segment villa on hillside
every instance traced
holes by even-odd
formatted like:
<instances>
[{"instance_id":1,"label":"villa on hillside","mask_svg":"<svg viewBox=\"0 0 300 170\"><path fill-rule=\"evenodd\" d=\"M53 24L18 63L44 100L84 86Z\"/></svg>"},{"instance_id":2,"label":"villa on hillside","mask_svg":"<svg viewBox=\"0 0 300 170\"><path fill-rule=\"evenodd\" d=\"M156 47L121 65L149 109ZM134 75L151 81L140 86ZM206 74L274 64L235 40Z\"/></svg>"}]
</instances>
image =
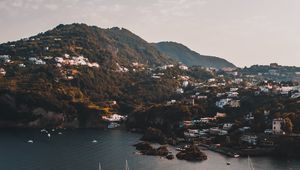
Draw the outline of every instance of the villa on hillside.
<instances>
[{"instance_id":1,"label":"villa on hillside","mask_svg":"<svg viewBox=\"0 0 300 170\"><path fill-rule=\"evenodd\" d=\"M273 119L272 127L273 133L274 134L285 134L284 130L283 132L283 127L285 123L284 119L282 118L276 118L278 119Z\"/></svg>"}]
</instances>

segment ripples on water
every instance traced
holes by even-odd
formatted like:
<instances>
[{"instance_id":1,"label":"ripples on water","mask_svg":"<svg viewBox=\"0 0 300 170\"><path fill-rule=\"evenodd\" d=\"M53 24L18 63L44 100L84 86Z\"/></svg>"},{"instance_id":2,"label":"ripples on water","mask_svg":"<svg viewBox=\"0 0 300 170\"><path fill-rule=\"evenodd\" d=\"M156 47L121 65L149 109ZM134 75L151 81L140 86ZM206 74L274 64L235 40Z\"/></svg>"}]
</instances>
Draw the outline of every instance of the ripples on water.
<instances>
[{"instance_id":1,"label":"ripples on water","mask_svg":"<svg viewBox=\"0 0 300 170\"><path fill-rule=\"evenodd\" d=\"M177 160L167 160L163 158L150 156L134 155L135 148L131 146L137 142L141 135L118 130L105 131L97 130L70 130L64 131L62 135L58 135L58 132L51 132L51 136L50 140L45 134L42 134L38 131L10 131L0 132L0 170L98 170L98 163L100 162L103 170L120 170L125 169L125 160L128 160L130 170L200 170L249 170L247 158L241 158L237 159L225 157L216 153L205 151L208 156L208 160L201 162L193 163ZM255 169L270 170L300 169L300 160L273 159L271 158L252 158ZM35 143L28 143L27 141L32 139ZM227 167L226 162L231 162L231 165ZM92 140L97 140L97 143L93 143ZM176 151L172 148L173 153Z\"/></svg>"}]
</instances>

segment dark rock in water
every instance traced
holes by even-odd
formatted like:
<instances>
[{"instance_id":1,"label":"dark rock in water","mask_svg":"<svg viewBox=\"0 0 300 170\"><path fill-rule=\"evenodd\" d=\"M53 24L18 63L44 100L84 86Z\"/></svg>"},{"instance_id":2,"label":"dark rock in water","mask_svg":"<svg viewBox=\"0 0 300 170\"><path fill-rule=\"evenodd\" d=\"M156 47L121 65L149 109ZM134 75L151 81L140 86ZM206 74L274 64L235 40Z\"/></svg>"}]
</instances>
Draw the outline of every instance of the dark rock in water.
<instances>
[{"instance_id":1,"label":"dark rock in water","mask_svg":"<svg viewBox=\"0 0 300 170\"><path fill-rule=\"evenodd\" d=\"M151 143L145 142L142 142L138 143L133 146L137 147L135 148L140 151L149 150L153 149L153 147L149 144Z\"/></svg>"},{"instance_id":2,"label":"dark rock in water","mask_svg":"<svg viewBox=\"0 0 300 170\"><path fill-rule=\"evenodd\" d=\"M157 148L158 149L152 147L148 142L141 142L139 143L134 145L138 151L139 150L142 154L146 155L159 156L167 157L166 156L170 153L167 147L168 146L161 146Z\"/></svg>"},{"instance_id":3,"label":"dark rock in water","mask_svg":"<svg viewBox=\"0 0 300 170\"><path fill-rule=\"evenodd\" d=\"M169 149L168 151L167 146L162 146L156 149L157 153L157 155L162 156L167 156L169 153Z\"/></svg>"},{"instance_id":4,"label":"dark rock in water","mask_svg":"<svg viewBox=\"0 0 300 170\"><path fill-rule=\"evenodd\" d=\"M167 138L161 130L159 129L149 127L146 131L144 135L141 139L141 140L146 141L152 142L156 142L160 144L167 144L168 140Z\"/></svg>"},{"instance_id":5,"label":"dark rock in water","mask_svg":"<svg viewBox=\"0 0 300 170\"><path fill-rule=\"evenodd\" d=\"M165 157L169 160L173 160L174 159L174 155L173 154L169 154Z\"/></svg>"},{"instance_id":6,"label":"dark rock in water","mask_svg":"<svg viewBox=\"0 0 300 170\"><path fill-rule=\"evenodd\" d=\"M196 145L192 145L188 147L183 151L182 151L177 154L176 155L177 158L181 160L194 161L200 161L205 160L207 159L207 155L205 153L201 152L199 148Z\"/></svg>"}]
</instances>

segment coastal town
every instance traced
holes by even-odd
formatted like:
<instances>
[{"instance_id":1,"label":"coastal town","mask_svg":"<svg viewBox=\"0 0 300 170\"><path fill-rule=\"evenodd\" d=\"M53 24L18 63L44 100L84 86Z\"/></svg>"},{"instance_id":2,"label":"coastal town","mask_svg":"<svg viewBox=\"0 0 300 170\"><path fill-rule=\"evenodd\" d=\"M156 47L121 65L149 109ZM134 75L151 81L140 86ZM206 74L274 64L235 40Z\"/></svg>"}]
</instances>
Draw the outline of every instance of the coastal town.
<instances>
[{"instance_id":1,"label":"coastal town","mask_svg":"<svg viewBox=\"0 0 300 170\"><path fill-rule=\"evenodd\" d=\"M3 115L3 119L8 121L15 120L18 127L41 128L84 128L121 129L144 134L142 140L150 143L169 144L177 149L177 159L198 160L208 159L202 150L209 150L235 158L246 156L268 156L281 155L298 156L300 153L291 151L298 147L300 135L300 67L282 66L276 63L239 68L234 66L230 67L189 66L181 62L170 60L166 58L158 52L153 53L149 58L145 57L147 53L141 53L146 49L139 46L133 48L136 53L132 56L132 51L108 44L104 48L100 42L89 46L82 42L93 40L93 35L86 39L75 33L77 29L90 30L93 34L94 30L84 25L74 25L66 26L61 25L49 32L18 41L5 43L0 46L0 84L2 108L10 114ZM164 146L155 149L148 143L136 144L137 149L147 155L162 155L171 160L175 156L168 152L168 148ZM116 28L106 30L99 30L101 37L104 32L113 39L116 34L130 34L127 30ZM148 49L148 53L155 51L152 45L144 44ZM68 32L76 27L73 34Z\"/></svg>"},{"instance_id":2,"label":"coastal town","mask_svg":"<svg viewBox=\"0 0 300 170\"><path fill-rule=\"evenodd\" d=\"M211 114L206 116L196 116L178 123L178 129L180 132L176 139L176 150L180 151L184 151L187 146L194 145L232 157L236 158L242 156L268 156L277 155L284 140L291 140L294 144L300 141L299 125L294 125L293 122L297 122L295 114L299 112L300 94L300 89L299 80L291 81L288 82L284 81L277 82L264 77L267 76L275 76L275 79L285 75L275 74L280 66L275 63L269 66L271 69L264 73L258 73L257 75L243 74L239 71L232 69L217 70L213 68L205 69L215 75L214 78L210 78L204 81L198 81L187 76L178 76L181 84L176 90L177 96L165 103L166 106L177 105L186 105L190 107L196 107L203 104L209 105L215 114ZM162 66L160 71L170 67L171 66ZM163 77L163 72L155 74ZM280 101L285 103L290 102L287 104L275 103ZM289 73L290 74L298 75L297 71L295 73Z\"/></svg>"},{"instance_id":3,"label":"coastal town","mask_svg":"<svg viewBox=\"0 0 300 170\"><path fill-rule=\"evenodd\" d=\"M116 63L115 74L134 74L138 72L146 73L152 81L161 81L164 79L176 79L177 85L170 99L160 104L169 107L176 105L180 105L191 107L206 106L210 113L205 113L177 122L177 131L181 131L176 138L177 144L179 140L185 144L177 149L179 151L184 151L187 144L191 144L217 152L231 157L269 155L273 154L278 146L281 139L288 138L292 138L298 140L300 128L299 125L293 125L293 122L297 122L299 118L294 115L299 112L297 105L300 103L300 96L299 71L289 72L283 67L275 63L271 64L265 72L261 72L249 71L250 67L246 69L226 68L221 69L200 67L200 70L207 73L209 78L205 79L198 79L187 73L196 68L191 68L181 63L176 65L172 64L150 68L138 62L134 62L126 67ZM80 76L80 72L77 68L84 67L99 69L99 64L96 62L90 62L89 59L82 56L72 56L65 54L61 57L44 56L42 57L31 57L27 60L23 59L14 60L10 55L0 55L1 64L0 73L3 77L7 76L5 68L11 65L16 65L21 69L25 69L27 65L40 65L51 64L59 70L60 74L55 80L72 81L76 76ZM118 128L122 122L126 122L128 116L108 111L118 104L117 101L110 101L104 115L102 110L100 115L100 119L108 123L107 128L111 129ZM280 103L275 106L265 102L272 99L273 104L278 101L290 103L291 108L287 108ZM284 81L286 77L292 75L296 80L292 81ZM174 69L183 74L173 74ZM283 81L272 81L281 79Z\"/></svg>"}]
</instances>

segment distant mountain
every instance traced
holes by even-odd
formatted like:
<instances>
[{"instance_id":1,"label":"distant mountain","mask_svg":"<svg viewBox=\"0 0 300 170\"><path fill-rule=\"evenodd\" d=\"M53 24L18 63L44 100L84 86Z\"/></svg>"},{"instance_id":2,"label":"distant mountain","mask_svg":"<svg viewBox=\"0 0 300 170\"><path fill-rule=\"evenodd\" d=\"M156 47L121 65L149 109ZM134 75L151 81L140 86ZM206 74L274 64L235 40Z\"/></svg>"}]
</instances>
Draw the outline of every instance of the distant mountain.
<instances>
[{"instance_id":1,"label":"distant mountain","mask_svg":"<svg viewBox=\"0 0 300 170\"><path fill-rule=\"evenodd\" d=\"M162 53L168 56L173 59L183 63L189 66L196 66L213 67L217 68L232 67L236 67L235 65L221 58L212 56L201 55L198 53L181 44L174 42L160 42L153 45Z\"/></svg>"}]
</instances>

